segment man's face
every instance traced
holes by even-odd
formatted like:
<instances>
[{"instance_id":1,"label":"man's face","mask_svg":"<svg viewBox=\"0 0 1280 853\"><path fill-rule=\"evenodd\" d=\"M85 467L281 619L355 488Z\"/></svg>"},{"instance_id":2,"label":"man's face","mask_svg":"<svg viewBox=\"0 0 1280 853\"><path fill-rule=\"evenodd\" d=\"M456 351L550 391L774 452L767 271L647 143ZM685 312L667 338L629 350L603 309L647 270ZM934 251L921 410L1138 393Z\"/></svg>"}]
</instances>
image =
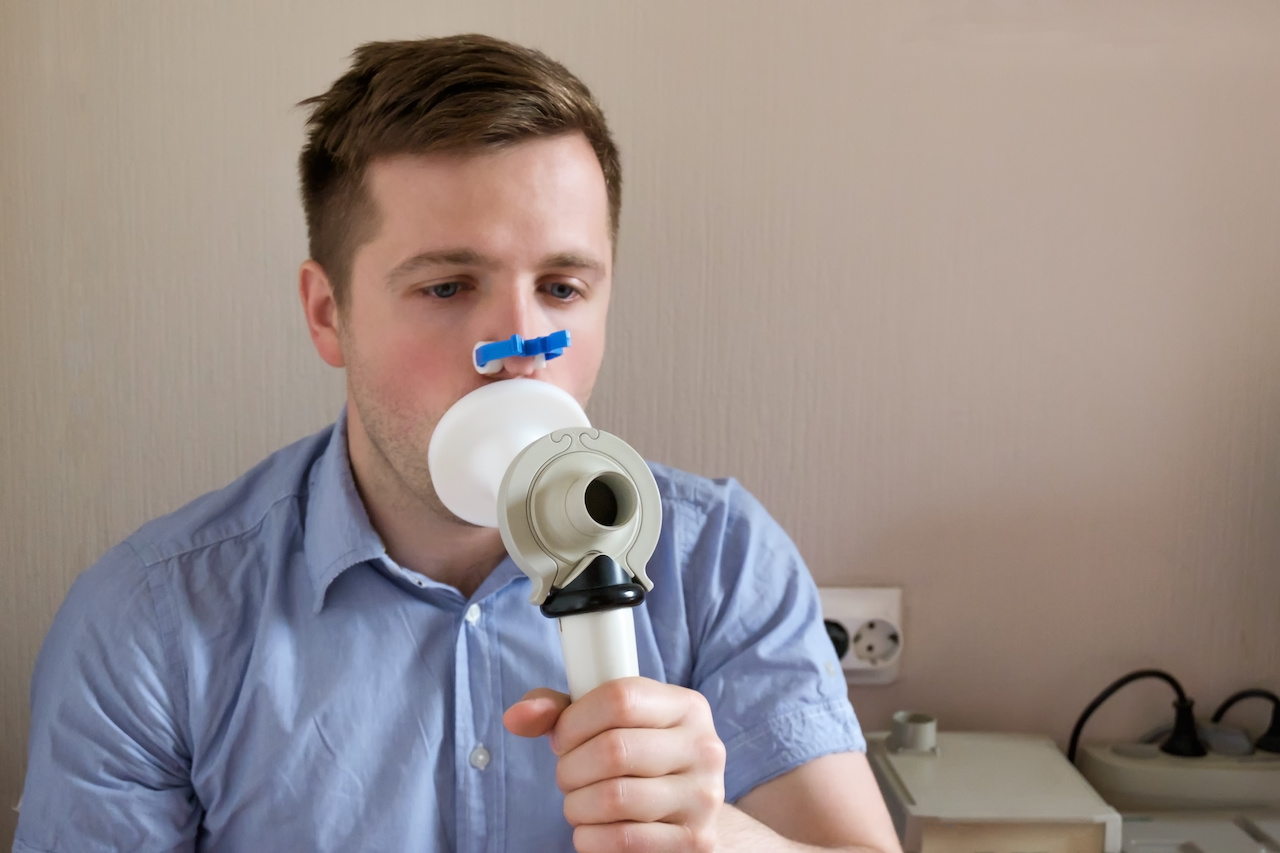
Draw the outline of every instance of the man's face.
<instances>
[{"instance_id":1,"label":"man's face","mask_svg":"<svg viewBox=\"0 0 1280 853\"><path fill-rule=\"evenodd\" d=\"M353 462L363 490L376 489L388 500L418 500L445 516L430 482L426 460L431 435L441 416L456 400L486 383L526 375L564 388L585 407L601 364L611 280L612 251L605 184L596 156L583 136L574 134L525 142L500 151L467 155L400 156L371 163L365 179L380 218L377 235L355 253L347 302L338 319L342 356L347 369L349 434ZM539 372L529 359L508 359L501 374L480 376L471 365L476 342L542 336L561 329L569 329L573 345Z\"/></svg>"}]
</instances>

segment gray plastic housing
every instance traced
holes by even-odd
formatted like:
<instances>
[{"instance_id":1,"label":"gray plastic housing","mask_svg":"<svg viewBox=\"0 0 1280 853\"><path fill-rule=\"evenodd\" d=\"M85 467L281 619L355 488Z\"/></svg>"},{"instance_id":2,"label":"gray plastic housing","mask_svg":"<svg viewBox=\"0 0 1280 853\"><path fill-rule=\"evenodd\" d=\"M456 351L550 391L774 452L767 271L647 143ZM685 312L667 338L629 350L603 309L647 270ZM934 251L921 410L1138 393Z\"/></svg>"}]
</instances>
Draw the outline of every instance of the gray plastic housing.
<instances>
[{"instance_id":1,"label":"gray plastic housing","mask_svg":"<svg viewBox=\"0 0 1280 853\"><path fill-rule=\"evenodd\" d=\"M525 447L508 467L499 489L498 524L504 545L515 563L534 582L530 602L541 605L552 589L566 586L597 556L603 553L621 564L648 592L653 586L645 570L660 535L662 518L661 499L654 477L641 456L631 446L612 434L594 428L573 427L554 431Z\"/></svg>"}]
</instances>

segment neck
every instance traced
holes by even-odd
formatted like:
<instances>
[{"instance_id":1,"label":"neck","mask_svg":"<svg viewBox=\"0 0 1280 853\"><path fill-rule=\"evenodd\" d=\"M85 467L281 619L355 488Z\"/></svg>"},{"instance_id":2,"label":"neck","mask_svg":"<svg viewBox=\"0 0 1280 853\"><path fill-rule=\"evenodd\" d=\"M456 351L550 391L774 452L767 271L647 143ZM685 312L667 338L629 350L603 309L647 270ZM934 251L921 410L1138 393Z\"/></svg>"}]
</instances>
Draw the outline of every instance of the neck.
<instances>
[{"instance_id":1,"label":"neck","mask_svg":"<svg viewBox=\"0 0 1280 853\"><path fill-rule=\"evenodd\" d=\"M354 481L372 525L381 538L389 556L398 564L439 582L452 585L468 599L507 554L498 530L471 525L458 519L446 510L432 491L425 496L412 489L370 442L358 423L352 426L353 414L348 415L348 445Z\"/></svg>"},{"instance_id":2,"label":"neck","mask_svg":"<svg viewBox=\"0 0 1280 853\"><path fill-rule=\"evenodd\" d=\"M496 529L474 527L454 521L442 520L418 504L417 513L410 516L365 498L365 504L371 522L381 537L389 555L397 564L437 581L454 586L465 598L469 598L507 554Z\"/></svg>"}]
</instances>

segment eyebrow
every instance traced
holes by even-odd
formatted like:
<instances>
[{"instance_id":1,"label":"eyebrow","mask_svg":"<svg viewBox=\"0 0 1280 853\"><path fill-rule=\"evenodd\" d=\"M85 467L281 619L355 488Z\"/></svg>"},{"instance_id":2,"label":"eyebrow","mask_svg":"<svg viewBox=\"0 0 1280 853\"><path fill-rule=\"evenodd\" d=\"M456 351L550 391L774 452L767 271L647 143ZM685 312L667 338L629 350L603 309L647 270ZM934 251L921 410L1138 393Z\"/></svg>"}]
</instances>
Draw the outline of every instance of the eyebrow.
<instances>
[{"instance_id":1,"label":"eyebrow","mask_svg":"<svg viewBox=\"0 0 1280 853\"><path fill-rule=\"evenodd\" d=\"M543 259L541 264L543 268L580 270L584 271L603 272L605 268L604 262L592 257L574 252L563 252L550 255Z\"/></svg>"},{"instance_id":2,"label":"eyebrow","mask_svg":"<svg viewBox=\"0 0 1280 853\"><path fill-rule=\"evenodd\" d=\"M465 266L491 268L501 265L496 259L472 249L456 248L422 252L397 265L387 276L387 284L393 284L400 279L428 269L446 266ZM604 271L605 265L602 261L578 252L567 251L550 254L541 260L539 268L589 271L599 273Z\"/></svg>"},{"instance_id":3,"label":"eyebrow","mask_svg":"<svg viewBox=\"0 0 1280 853\"><path fill-rule=\"evenodd\" d=\"M421 252L397 265L387 276L387 283L393 283L400 279L426 269L444 266L474 266L489 267L496 266L495 260L470 249L459 248Z\"/></svg>"}]
</instances>

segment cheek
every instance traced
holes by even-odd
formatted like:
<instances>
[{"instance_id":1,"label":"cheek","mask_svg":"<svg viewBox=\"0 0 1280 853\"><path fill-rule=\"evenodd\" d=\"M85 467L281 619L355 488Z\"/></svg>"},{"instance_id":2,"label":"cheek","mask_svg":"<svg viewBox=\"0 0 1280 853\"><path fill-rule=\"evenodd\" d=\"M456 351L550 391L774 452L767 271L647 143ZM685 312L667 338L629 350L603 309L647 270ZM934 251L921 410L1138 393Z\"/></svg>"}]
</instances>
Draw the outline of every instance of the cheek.
<instances>
[{"instance_id":1,"label":"cheek","mask_svg":"<svg viewBox=\"0 0 1280 853\"><path fill-rule=\"evenodd\" d=\"M603 335L593 334L575 338L573 346L566 353L563 376L563 386L583 402L583 397L590 392L596 380L604 353Z\"/></svg>"},{"instance_id":2,"label":"cheek","mask_svg":"<svg viewBox=\"0 0 1280 853\"><path fill-rule=\"evenodd\" d=\"M593 321L583 338L584 364L590 365L593 374L599 367L603 358L605 350L606 334L605 319L603 315Z\"/></svg>"},{"instance_id":3,"label":"cheek","mask_svg":"<svg viewBox=\"0 0 1280 853\"><path fill-rule=\"evenodd\" d=\"M575 361L574 368L575 375L594 377L600 366L604 350L603 341L599 339L593 339L585 341L578 354L579 358Z\"/></svg>"},{"instance_id":4,"label":"cheek","mask_svg":"<svg viewBox=\"0 0 1280 853\"><path fill-rule=\"evenodd\" d=\"M385 397L403 399L417 399L429 406L433 404L435 396L447 394L452 383L448 377L457 375L459 366L466 367L466 360L455 352L457 348L444 341L427 339L420 335L397 335L385 334L377 344L377 381Z\"/></svg>"}]
</instances>

